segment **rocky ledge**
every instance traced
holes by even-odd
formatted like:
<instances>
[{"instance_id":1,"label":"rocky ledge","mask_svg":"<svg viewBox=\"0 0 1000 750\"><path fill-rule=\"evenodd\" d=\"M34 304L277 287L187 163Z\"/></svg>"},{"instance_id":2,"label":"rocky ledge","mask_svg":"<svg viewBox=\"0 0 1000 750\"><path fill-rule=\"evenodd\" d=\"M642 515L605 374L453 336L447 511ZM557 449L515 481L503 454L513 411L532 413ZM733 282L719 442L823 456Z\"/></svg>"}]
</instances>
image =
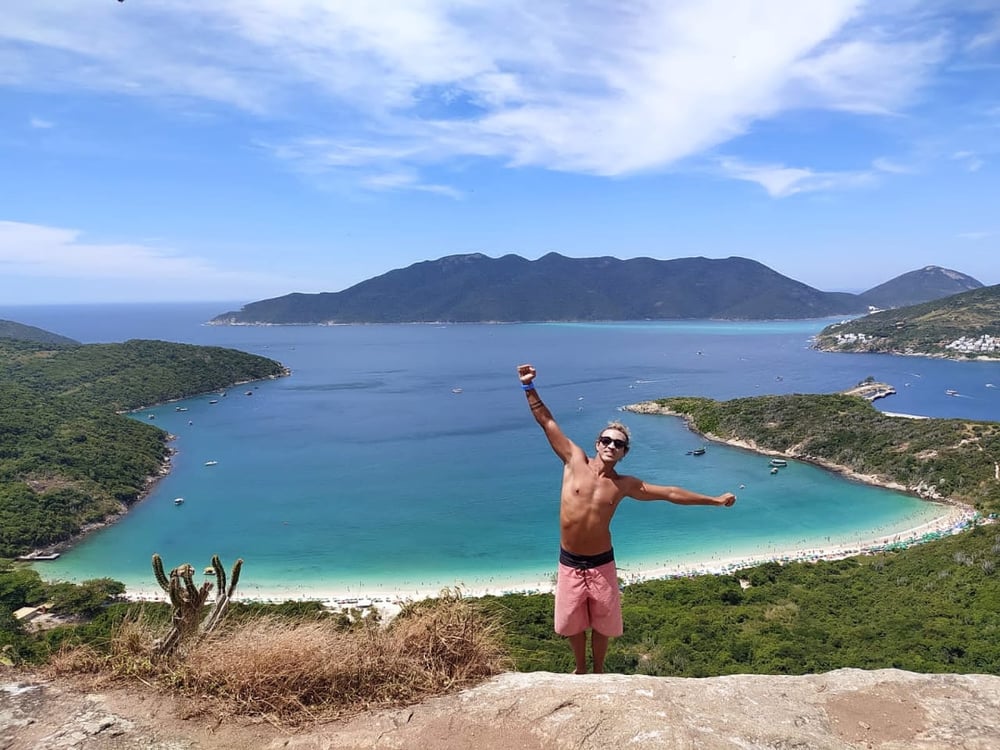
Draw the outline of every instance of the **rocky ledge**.
<instances>
[{"instance_id":1,"label":"rocky ledge","mask_svg":"<svg viewBox=\"0 0 1000 750\"><path fill-rule=\"evenodd\" d=\"M798 677L742 675L696 679L611 675L572 676L547 673L507 673L474 688L401 709L360 714L354 718L291 729L215 716L190 699L183 701L139 690L88 690L77 684L25 679L0 683L0 747L4 750L275 750L421 749L449 750L514 748L518 750L624 748L670 750L787 750L791 748L834 750L985 750L1000 747L1000 676L943 674L927 675L894 670L844 670Z\"/></svg>"}]
</instances>

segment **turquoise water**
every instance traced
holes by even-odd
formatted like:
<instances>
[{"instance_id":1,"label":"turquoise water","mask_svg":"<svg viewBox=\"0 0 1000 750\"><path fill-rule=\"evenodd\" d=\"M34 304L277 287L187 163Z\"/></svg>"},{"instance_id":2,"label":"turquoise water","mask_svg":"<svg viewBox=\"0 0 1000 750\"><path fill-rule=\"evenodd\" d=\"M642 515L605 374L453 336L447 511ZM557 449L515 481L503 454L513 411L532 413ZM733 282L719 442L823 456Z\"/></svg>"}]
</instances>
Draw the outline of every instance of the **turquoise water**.
<instances>
[{"instance_id":1,"label":"turquoise water","mask_svg":"<svg viewBox=\"0 0 1000 750\"><path fill-rule=\"evenodd\" d=\"M93 535L40 570L47 578L82 579L108 575L136 588L154 588L149 559L157 551L169 567L188 561L200 567L218 553L228 566L237 556L246 559L241 589L369 591L417 589L459 583L478 586L544 578L554 570L558 544L558 498L561 467L525 406L514 368L526 360L538 366L538 389L569 436L587 448L607 420L623 418L633 429L633 448L621 469L658 483L682 485L711 494L732 490L740 499L731 510L625 501L613 524L616 554L624 571L795 547L825 547L913 527L938 514L940 509L905 495L843 480L810 465L793 463L777 476L770 475L765 457L715 444L701 457L684 455L702 442L676 419L620 413L621 405L666 395L703 395L721 399L762 393L827 392L851 386L869 375L896 385L900 394L879 403L889 411L994 419L1000 417L1000 393L984 384L1000 381L996 363L961 363L870 355L833 355L812 351L807 343L826 321L762 323L678 322L674 323L210 328L199 323L227 306L142 307L127 314L115 308L0 308L0 315L88 341L114 341L137 336L230 346L276 358L292 368L293 376L137 412L176 436L173 469L122 521Z\"/></svg>"}]
</instances>

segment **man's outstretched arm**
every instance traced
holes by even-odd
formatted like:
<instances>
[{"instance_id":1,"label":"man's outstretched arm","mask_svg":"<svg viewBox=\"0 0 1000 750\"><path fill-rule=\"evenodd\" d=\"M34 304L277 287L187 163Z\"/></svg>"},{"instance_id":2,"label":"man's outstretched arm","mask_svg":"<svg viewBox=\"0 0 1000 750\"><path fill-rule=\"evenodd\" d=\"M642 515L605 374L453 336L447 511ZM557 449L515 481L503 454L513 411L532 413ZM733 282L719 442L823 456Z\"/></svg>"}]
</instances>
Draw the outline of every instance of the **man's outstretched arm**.
<instances>
[{"instance_id":1,"label":"man's outstretched arm","mask_svg":"<svg viewBox=\"0 0 1000 750\"><path fill-rule=\"evenodd\" d=\"M535 388L534 380L537 373L534 367L529 364L518 365L518 375L525 393L532 414L543 430L554 452L562 459L564 463L568 462L574 449L580 450L564 434L546 405L542 401Z\"/></svg>"},{"instance_id":2,"label":"man's outstretched arm","mask_svg":"<svg viewBox=\"0 0 1000 750\"><path fill-rule=\"evenodd\" d=\"M736 496L732 493L727 492L717 496L706 495L675 486L665 486L648 483L633 477L631 482L627 484L626 495L641 501L662 500L681 505L705 505L730 507L736 502Z\"/></svg>"}]
</instances>

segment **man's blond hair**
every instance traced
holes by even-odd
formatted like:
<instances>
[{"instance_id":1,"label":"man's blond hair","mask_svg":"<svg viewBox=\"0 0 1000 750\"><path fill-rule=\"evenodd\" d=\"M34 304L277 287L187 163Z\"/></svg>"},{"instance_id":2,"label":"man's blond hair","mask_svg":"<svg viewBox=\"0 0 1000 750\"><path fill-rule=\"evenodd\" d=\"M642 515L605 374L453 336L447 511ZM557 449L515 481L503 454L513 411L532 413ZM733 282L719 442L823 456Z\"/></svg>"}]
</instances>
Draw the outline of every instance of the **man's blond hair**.
<instances>
[{"instance_id":1,"label":"man's blond hair","mask_svg":"<svg viewBox=\"0 0 1000 750\"><path fill-rule=\"evenodd\" d=\"M631 436L629 428L621 422L615 421L611 421L599 432L598 439L605 430L611 429L616 430L625 435L627 444L630 444Z\"/></svg>"}]
</instances>

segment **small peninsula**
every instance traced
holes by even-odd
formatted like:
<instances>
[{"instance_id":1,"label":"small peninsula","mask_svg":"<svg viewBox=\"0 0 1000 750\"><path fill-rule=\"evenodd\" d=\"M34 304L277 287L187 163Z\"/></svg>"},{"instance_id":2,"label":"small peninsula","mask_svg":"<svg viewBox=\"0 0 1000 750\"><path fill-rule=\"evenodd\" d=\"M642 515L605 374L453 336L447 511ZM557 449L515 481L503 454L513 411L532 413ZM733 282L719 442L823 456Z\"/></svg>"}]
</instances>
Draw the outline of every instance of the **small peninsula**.
<instances>
[{"instance_id":1,"label":"small peninsula","mask_svg":"<svg viewBox=\"0 0 1000 750\"><path fill-rule=\"evenodd\" d=\"M856 319L827 326L816 336L815 347L823 351L846 352L870 352L961 359L1000 359L1000 284L965 292L930 302L876 312Z\"/></svg>"},{"instance_id":2,"label":"small peninsula","mask_svg":"<svg viewBox=\"0 0 1000 750\"><path fill-rule=\"evenodd\" d=\"M190 397L239 383L285 376L289 372L280 362L232 349L143 340L112 344L56 344L39 341L0 339L0 559L66 543L86 528L108 522L128 509L169 466L168 434L151 423L140 422L122 414L140 407Z\"/></svg>"},{"instance_id":3,"label":"small peninsula","mask_svg":"<svg viewBox=\"0 0 1000 750\"><path fill-rule=\"evenodd\" d=\"M908 492L929 500L953 502L971 506L985 515L1000 512L1000 423L948 419L910 419L886 415L874 408L865 396L842 394L796 394L740 398L722 402L700 397L664 398L623 407L628 411L682 417L690 428L712 440L783 458L808 461L866 482Z\"/></svg>"}]
</instances>

